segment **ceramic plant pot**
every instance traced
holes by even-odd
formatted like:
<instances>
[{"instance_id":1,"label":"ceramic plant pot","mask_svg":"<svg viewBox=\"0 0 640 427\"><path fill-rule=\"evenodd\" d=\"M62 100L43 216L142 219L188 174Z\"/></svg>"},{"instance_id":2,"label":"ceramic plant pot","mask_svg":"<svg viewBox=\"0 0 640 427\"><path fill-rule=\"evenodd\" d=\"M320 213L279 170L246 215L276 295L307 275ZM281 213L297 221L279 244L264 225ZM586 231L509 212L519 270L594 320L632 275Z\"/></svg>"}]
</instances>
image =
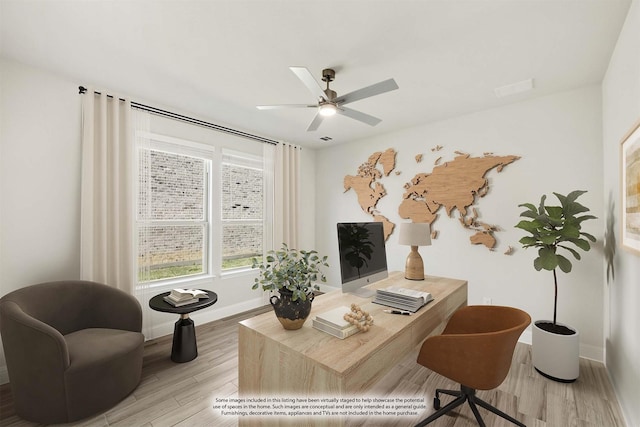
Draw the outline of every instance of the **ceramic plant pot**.
<instances>
[{"instance_id":1,"label":"ceramic plant pot","mask_svg":"<svg viewBox=\"0 0 640 427\"><path fill-rule=\"evenodd\" d=\"M304 301L300 300L292 301L292 292L285 290L279 290L280 297L274 295L270 297L270 302L274 309L276 316L284 328L288 330L295 330L301 328L309 315L311 310L311 304L314 298L313 294L307 295L307 299Z\"/></svg>"},{"instance_id":2,"label":"ceramic plant pot","mask_svg":"<svg viewBox=\"0 0 640 427\"><path fill-rule=\"evenodd\" d=\"M539 373L546 377L555 381L564 382L573 382L579 377L579 332L575 329L566 325L556 323L557 328L553 328L553 322L546 320L539 320L534 323L532 330L532 361L535 368Z\"/></svg>"}]
</instances>

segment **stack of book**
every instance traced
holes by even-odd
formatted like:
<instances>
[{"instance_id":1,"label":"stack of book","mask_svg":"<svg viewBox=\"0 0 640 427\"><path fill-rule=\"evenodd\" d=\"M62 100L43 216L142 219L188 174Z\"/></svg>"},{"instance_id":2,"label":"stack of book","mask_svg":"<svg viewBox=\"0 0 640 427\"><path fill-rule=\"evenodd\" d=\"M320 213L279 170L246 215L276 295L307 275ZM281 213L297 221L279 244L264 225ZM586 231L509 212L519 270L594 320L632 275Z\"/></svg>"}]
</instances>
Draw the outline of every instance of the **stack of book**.
<instances>
[{"instance_id":1,"label":"stack of book","mask_svg":"<svg viewBox=\"0 0 640 427\"><path fill-rule=\"evenodd\" d=\"M173 289L168 295L164 297L164 300L171 305L175 307L179 307L197 302L201 299L208 298L208 294L204 290L190 289Z\"/></svg>"},{"instance_id":2,"label":"stack of book","mask_svg":"<svg viewBox=\"0 0 640 427\"><path fill-rule=\"evenodd\" d=\"M357 326L350 323L344 319L344 315L351 312L350 308L345 306L341 306L317 315L312 321L312 325L314 328L330 334L340 339L344 339L360 331Z\"/></svg>"},{"instance_id":3,"label":"stack of book","mask_svg":"<svg viewBox=\"0 0 640 427\"><path fill-rule=\"evenodd\" d=\"M415 312L433 299L432 295L427 292L419 291L405 288L393 287L387 287L389 288L378 289L376 292L376 296L373 302L379 304L398 309L413 312Z\"/></svg>"}]
</instances>

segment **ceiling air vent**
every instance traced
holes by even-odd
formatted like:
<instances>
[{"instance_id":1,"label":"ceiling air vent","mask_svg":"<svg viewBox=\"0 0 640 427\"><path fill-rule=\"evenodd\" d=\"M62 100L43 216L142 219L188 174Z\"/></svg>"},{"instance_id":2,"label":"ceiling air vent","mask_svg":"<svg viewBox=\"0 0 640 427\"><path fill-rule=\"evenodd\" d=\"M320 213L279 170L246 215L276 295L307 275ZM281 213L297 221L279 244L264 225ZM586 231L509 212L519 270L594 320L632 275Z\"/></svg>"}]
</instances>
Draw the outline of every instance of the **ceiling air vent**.
<instances>
[{"instance_id":1,"label":"ceiling air vent","mask_svg":"<svg viewBox=\"0 0 640 427\"><path fill-rule=\"evenodd\" d=\"M496 97L500 98L513 95L520 93L525 92L532 90L534 86L533 79L526 80L503 86L494 89L494 93Z\"/></svg>"}]
</instances>

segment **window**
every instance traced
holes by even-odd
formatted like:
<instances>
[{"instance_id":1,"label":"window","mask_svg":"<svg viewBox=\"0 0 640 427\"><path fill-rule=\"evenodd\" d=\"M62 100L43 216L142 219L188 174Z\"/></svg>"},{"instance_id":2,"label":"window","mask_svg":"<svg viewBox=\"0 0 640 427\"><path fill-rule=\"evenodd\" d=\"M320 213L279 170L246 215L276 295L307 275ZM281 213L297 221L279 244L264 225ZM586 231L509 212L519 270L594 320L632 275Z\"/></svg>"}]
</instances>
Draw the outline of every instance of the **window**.
<instances>
[{"instance_id":1,"label":"window","mask_svg":"<svg viewBox=\"0 0 640 427\"><path fill-rule=\"evenodd\" d=\"M263 201L264 184L263 161L259 156L242 152L216 148L174 138L148 134L138 148L137 230L138 238L138 279L140 283L152 282L161 285L171 281L172 286L192 286L188 284L175 284L176 281L189 281L250 268L253 257L262 256L264 228Z\"/></svg>"},{"instance_id":2,"label":"window","mask_svg":"<svg viewBox=\"0 0 640 427\"><path fill-rule=\"evenodd\" d=\"M213 159L213 152L195 150L188 147L163 143L152 140L149 147L139 148L137 221L138 237L138 282L145 282L189 276L212 274L211 261L211 174Z\"/></svg>"},{"instance_id":3,"label":"window","mask_svg":"<svg viewBox=\"0 0 640 427\"><path fill-rule=\"evenodd\" d=\"M227 270L251 266L251 258L262 255L263 241L263 169L262 160L242 153L225 151L222 160L222 201L221 205L222 241L222 269Z\"/></svg>"}]
</instances>

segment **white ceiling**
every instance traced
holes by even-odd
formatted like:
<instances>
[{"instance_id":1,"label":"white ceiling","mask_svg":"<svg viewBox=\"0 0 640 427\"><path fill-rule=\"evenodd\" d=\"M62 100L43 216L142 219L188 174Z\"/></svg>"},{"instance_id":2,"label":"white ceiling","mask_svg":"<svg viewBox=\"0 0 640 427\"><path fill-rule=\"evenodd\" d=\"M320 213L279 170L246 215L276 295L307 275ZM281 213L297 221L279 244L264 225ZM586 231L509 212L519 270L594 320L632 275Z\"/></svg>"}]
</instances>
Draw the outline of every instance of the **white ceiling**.
<instances>
[{"instance_id":1,"label":"white ceiling","mask_svg":"<svg viewBox=\"0 0 640 427\"><path fill-rule=\"evenodd\" d=\"M345 142L539 96L601 82L631 0L386 0L382 1L324 0L98 1L0 1L1 55L60 73L85 85L95 85L132 96L134 100L171 108L267 137L315 148ZM322 68L335 68L337 77L330 87L340 95L393 77L401 89L352 103L349 107L383 119L375 128L342 116L326 119L315 133L305 131L316 112L312 109L258 111L255 105L314 102L314 97L287 67L306 66L320 81ZM494 96L494 88L533 77L535 89L528 93L499 99ZM319 140L323 136L333 137L332 143Z\"/></svg>"}]
</instances>

